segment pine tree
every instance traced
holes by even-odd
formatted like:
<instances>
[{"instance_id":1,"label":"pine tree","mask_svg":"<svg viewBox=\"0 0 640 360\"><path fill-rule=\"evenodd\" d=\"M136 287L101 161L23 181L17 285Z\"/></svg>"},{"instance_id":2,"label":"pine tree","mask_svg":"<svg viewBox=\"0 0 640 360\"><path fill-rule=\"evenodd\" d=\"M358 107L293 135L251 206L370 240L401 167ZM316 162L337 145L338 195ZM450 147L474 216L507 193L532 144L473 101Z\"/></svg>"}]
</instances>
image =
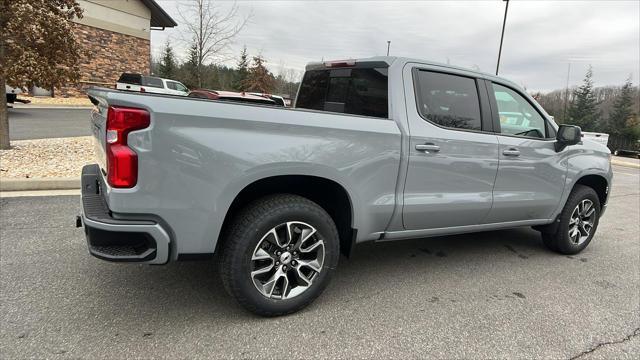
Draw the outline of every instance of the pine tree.
<instances>
[{"instance_id":1,"label":"pine tree","mask_svg":"<svg viewBox=\"0 0 640 360\"><path fill-rule=\"evenodd\" d=\"M569 110L569 122L576 125L580 126L583 131L596 131L600 125L599 122L600 114L597 108L597 101L593 87L593 74L592 67L590 66L580 87L574 91L574 99Z\"/></svg>"},{"instance_id":2,"label":"pine tree","mask_svg":"<svg viewBox=\"0 0 640 360\"><path fill-rule=\"evenodd\" d=\"M633 102L632 95L633 89L631 79L628 78L622 88L620 93L613 106L613 110L608 120L608 133L612 135L621 136L625 136L630 135L628 130L636 115L633 111Z\"/></svg>"},{"instance_id":3,"label":"pine tree","mask_svg":"<svg viewBox=\"0 0 640 360\"><path fill-rule=\"evenodd\" d=\"M197 51L196 47L192 45L188 52L189 56L188 60L184 63L180 69L181 71L181 75L179 78L186 86L192 89L199 88L198 69L198 58Z\"/></svg>"},{"instance_id":4,"label":"pine tree","mask_svg":"<svg viewBox=\"0 0 640 360\"><path fill-rule=\"evenodd\" d=\"M244 84L246 81L248 74L249 62L246 45L244 46L239 59L237 63L236 74L233 85L234 89L242 92L246 90Z\"/></svg>"},{"instance_id":5,"label":"pine tree","mask_svg":"<svg viewBox=\"0 0 640 360\"><path fill-rule=\"evenodd\" d=\"M249 68L247 77L243 83L246 92L247 91L266 93L271 93L275 85L275 81L274 77L264 65L265 59L260 55L253 57L253 65Z\"/></svg>"},{"instance_id":6,"label":"pine tree","mask_svg":"<svg viewBox=\"0 0 640 360\"><path fill-rule=\"evenodd\" d=\"M158 73L160 77L172 79L175 78L178 65L174 54L173 50L169 41L167 41L163 50L161 60L158 66Z\"/></svg>"}]
</instances>

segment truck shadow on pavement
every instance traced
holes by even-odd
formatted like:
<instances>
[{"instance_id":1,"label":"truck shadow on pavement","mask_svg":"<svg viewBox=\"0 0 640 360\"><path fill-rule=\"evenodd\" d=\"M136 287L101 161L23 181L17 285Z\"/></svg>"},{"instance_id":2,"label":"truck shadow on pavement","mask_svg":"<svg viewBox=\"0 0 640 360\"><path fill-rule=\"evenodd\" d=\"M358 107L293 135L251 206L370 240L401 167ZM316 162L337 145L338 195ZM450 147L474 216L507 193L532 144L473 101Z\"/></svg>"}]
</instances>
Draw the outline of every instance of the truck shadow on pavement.
<instances>
[{"instance_id":1,"label":"truck shadow on pavement","mask_svg":"<svg viewBox=\"0 0 640 360\"><path fill-rule=\"evenodd\" d=\"M471 276L500 268L508 272L508 268L529 266L539 260L546 261L560 256L544 249L538 232L526 228L391 242L359 244L350 260L342 256L330 285L321 297L300 313L313 313L360 301L368 301L383 292L401 292L412 291L413 295L434 300L429 287L438 287L440 283L448 282L447 277L453 274ZM163 314L173 319L188 319L205 323L223 318L242 321L248 318L259 319L241 308L225 291L217 273L217 260L209 261L181 262L160 266L133 265L136 269L120 265L105 264L109 268L99 272L102 279L96 279L105 303L110 304L103 315L109 316L109 312L122 316L123 308L139 317L149 311L150 316L161 309ZM512 298L524 298L523 294L514 291ZM109 289L110 285L118 288Z\"/></svg>"}]
</instances>

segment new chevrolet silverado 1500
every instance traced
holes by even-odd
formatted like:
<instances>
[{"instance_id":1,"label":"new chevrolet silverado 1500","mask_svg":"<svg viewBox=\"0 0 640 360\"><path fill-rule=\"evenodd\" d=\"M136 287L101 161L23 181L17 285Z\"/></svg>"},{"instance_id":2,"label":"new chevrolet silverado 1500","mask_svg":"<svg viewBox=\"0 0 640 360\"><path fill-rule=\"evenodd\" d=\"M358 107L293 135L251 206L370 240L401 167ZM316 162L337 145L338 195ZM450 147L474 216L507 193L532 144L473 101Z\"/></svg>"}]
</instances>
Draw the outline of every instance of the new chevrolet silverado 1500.
<instances>
[{"instance_id":1,"label":"new chevrolet silverado 1500","mask_svg":"<svg viewBox=\"0 0 640 360\"><path fill-rule=\"evenodd\" d=\"M348 255L355 244L370 241L387 241L526 226L538 229L547 248L563 254L577 254L590 243L606 206L612 178L609 149L599 144L581 139L579 127L556 125L535 101L514 83L491 75L424 61L390 57L309 64L301 84L294 109L101 89L88 91L95 106L91 117L99 164L84 167L82 175L82 218L91 255L107 260L157 264L218 254L221 277L228 292L250 311L269 316L294 312L313 301L327 285L337 265L340 251Z\"/></svg>"}]
</instances>

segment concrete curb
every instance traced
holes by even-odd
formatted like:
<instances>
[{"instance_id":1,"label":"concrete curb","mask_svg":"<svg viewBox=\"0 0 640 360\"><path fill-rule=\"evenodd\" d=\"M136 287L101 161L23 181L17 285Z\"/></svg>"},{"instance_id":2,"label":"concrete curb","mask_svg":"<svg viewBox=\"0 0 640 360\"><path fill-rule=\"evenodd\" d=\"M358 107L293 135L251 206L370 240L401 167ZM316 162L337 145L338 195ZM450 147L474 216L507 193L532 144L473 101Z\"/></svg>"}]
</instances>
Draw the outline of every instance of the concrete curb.
<instances>
[{"instance_id":1,"label":"concrete curb","mask_svg":"<svg viewBox=\"0 0 640 360\"><path fill-rule=\"evenodd\" d=\"M0 180L0 191L23 191L46 190L57 190L80 189L81 182L79 177L77 178L41 178L19 179L4 179Z\"/></svg>"},{"instance_id":2,"label":"concrete curb","mask_svg":"<svg viewBox=\"0 0 640 360\"><path fill-rule=\"evenodd\" d=\"M616 159L612 159L611 162L612 165L622 166L625 167L636 168L640 169L640 163L637 163L622 161Z\"/></svg>"}]
</instances>

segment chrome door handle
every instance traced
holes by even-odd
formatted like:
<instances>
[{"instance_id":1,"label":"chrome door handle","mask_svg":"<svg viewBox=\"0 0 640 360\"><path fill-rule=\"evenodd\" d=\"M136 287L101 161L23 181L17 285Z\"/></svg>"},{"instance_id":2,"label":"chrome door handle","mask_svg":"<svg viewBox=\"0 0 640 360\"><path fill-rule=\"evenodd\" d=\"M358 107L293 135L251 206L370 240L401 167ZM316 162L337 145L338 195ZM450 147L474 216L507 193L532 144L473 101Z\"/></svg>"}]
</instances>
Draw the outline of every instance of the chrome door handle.
<instances>
[{"instance_id":1,"label":"chrome door handle","mask_svg":"<svg viewBox=\"0 0 640 360\"><path fill-rule=\"evenodd\" d=\"M437 145L431 143L427 143L425 144L417 144L415 145L415 149L419 151L430 152L438 152L440 151L440 147Z\"/></svg>"},{"instance_id":2,"label":"chrome door handle","mask_svg":"<svg viewBox=\"0 0 640 360\"><path fill-rule=\"evenodd\" d=\"M520 155L520 151L514 148L510 148L503 151L503 155L508 156L516 157Z\"/></svg>"}]
</instances>

